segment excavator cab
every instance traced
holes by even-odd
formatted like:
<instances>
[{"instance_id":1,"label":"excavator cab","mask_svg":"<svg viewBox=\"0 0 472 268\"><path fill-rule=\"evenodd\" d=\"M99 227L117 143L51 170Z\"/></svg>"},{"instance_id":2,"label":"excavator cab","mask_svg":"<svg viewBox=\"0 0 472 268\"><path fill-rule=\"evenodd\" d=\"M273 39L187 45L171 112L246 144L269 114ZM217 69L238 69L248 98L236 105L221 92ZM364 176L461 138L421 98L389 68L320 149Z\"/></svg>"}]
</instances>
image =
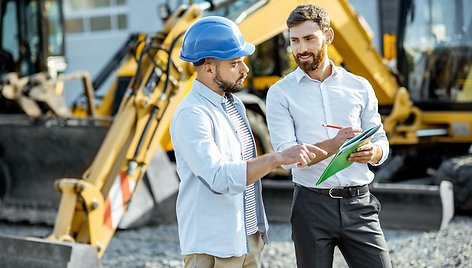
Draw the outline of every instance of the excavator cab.
<instances>
[{"instance_id":1,"label":"excavator cab","mask_svg":"<svg viewBox=\"0 0 472 268\"><path fill-rule=\"evenodd\" d=\"M456 213L472 214L472 207L469 201L472 194L472 163L471 158L472 146L472 2L467 0L442 1L438 0L401 0L399 6L397 40L396 76L400 86L408 90L399 90L395 101L400 104L389 116L403 114L403 119L392 125L392 120L384 120L384 125L390 134L389 138L392 155L382 169L377 172L376 181L381 182L407 182L424 185L438 185L445 180L454 184L454 201Z\"/></svg>"},{"instance_id":2,"label":"excavator cab","mask_svg":"<svg viewBox=\"0 0 472 268\"><path fill-rule=\"evenodd\" d=\"M423 109L448 109L471 110L472 104L472 3L466 0L444 1L431 1L418 0L414 1L403 1L400 17L404 19L400 27L399 40L398 67L402 85L410 89L411 98Z\"/></svg>"},{"instance_id":3,"label":"excavator cab","mask_svg":"<svg viewBox=\"0 0 472 268\"><path fill-rule=\"evenodd\" d=\"M26 77L38 74L42 77L54 76L66 70L62 5L62 1L56 0L41 1L35 0L24 1L14 0L0 1L0 113L25 113L36 116L41 114L42 107L34 104L30 98L25 98L15 86L28 87L33 85L32 80Z\"/></svg>"},{"instance_id":4,"label":"excavator cab","mask_svg":"<svg viewBox=\"0 0 472 268\"><path fill-rule=\"evenodd\" d=\"M0 2L0 214L0 218L14 221L19 220L37 219L41 223L53 221L54 213L48 217L48 212L54 211L60 196L53 188L51 183L56 177L80 175L90 163L94 154L106 134L109 124L108 120L71 120L71 114L63 96L63 82L60 78L66 69L64 35L63 9L61 0L5 0ZM14 213L17 207L26 207L26 211ZM89 107L93 107L93 103L89 103ZM45 207L45 212L39 209Z\"/></svg>"},{"instance_id":5,"label":"excavator cab","mask_svg":"<svg viewBox=\"0 0 472 268\"><path fill-rule=\"evenodd\" d=\"M31 0L27 1L11 0L5 0L0 3L0 74L13 72L18 73L19 77L35 74L41 72L48 72L53 76L65 71L66 67L62 5L62 1L58 0L49 0L45 1Z\"/></svg>"},{"instance_id":6,"label":"excavator cab","mask_svg":"<svg viewBox=\"0 0 472 268\"><path fill-rule=\"evenodd\" d=\"M397 97L398 109L389 110L387 106L380 107L391 119L393 114L403 114L396 124L392 124L388 117L384 122L387 132L390 132L389 140L392 148L398 155L390 159L396 163L385 178L383 174L379 177L381 181L396 180L403 178L430 178L445 159L470 154L472 135L472 9L472 2L465 0L446 1L430 0L400 0L398 12L398 28L396 42L396 77L399 85L407 90L397 91L403 93L403 100ZM380 104L385 103L383 96L378 94Z\"/></svg>"}]
</instances>

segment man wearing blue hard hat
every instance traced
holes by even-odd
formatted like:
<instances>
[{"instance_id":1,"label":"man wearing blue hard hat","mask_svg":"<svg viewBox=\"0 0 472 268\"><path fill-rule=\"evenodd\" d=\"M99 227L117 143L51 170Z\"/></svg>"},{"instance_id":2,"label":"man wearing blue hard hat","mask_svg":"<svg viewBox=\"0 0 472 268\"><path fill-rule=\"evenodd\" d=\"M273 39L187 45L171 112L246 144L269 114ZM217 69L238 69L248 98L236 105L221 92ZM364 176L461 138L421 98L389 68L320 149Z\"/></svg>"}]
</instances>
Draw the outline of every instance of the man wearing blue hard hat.
<instances>
[{"instance_id":1,"label":"man wearing blue hard hat","mask_svg":"<svg viewBox=\"0 0 472 268\"><path fill-rule=\"evenodd\" d=\"M244 58L254 53L255 47L245 41L237 25L224 17L211 16L200 19L190 27L184 35L180 58L193 64L197 74L191 91L179 104L173 116L170 131L175 152L178 173L181 180L177 202L177 215L180 243L185 267L261 267L261 253L266 240L268 226L262 200L260 179L278 166L297 163L300 168L326 152L313 145L301 144L282 151L256 157L255 142L247 119L244 106L240 99L233 94L242 90L244 81L249 71L248 67L244 62Z\"/></svg>"}]
</instances>

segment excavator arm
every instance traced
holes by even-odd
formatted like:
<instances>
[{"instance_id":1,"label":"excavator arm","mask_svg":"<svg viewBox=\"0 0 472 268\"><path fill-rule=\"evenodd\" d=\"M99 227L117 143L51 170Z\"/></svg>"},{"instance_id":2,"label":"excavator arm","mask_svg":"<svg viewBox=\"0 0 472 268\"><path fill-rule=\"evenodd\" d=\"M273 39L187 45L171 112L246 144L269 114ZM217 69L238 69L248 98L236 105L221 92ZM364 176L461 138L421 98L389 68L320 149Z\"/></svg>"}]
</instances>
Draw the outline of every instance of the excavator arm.
<instances>
[{"instance_id":1,"label":"excavator arm","mask_svg":"<svg viewBox=\"0 0 472 268\"><path fill-rule=\"evenodd\" d=\"M379 101L379 105L388 108L383 117L384 128L388 135L390 143L394 145L400 145L417 144L426 141L435 140L436 142L463 143L472 142L472 111L454 111L422 110L414 104L407 89L399 85L394 75L373 45L373 36L368 30L368 26L363 19L356 14L349 1L345 0L332 1L328 0L318 0L314 3L324 6L331 18L331 26L334 30L335 36L333 43L329 50L331 58L336 59L350 71L366 78L372 85ZM250 12L241 13L235 20L248 41L257 45L286 30L286 16L276 16L272 14L280 14L280 10L293 10L298 4L311 2L310 1L282 0L272 0L270 1L259 1L257 7ZM257 25L257 31L254 30L254 25Z\"/></svg>"},{"instance_id":2,"label":"excavator arm","mask_svg":"<svg viewBox=\"0 0 472 268\"><path fill-rule=\"evenodd\" d=\"M170 22L177 22L171 27L163 27L170 31L148 36L142 46L141 53L138 58L138 69L123 100L120 108L107 135L94 160L82 179L61 179L57 181L56 186L62 194L61 201L53 232L49 238L64 241L71 241L89 244L97 248L98 256L102 256L117 227L125 211L138 182L143 176L152 157L160 145L162 136L169 124L173 109L168 107L189 89L189 77L184 77L183 69L185 64L177 57L182 36L188 26L201 14L199 6L190 6L176 21L171 18Z\"/></svg>"},{"instance_id":3,"label":"excavator arm","mask_svg":"<svg viewBox=\"0 0 472 268\"><path fill-rule=\"evenodd\" d=\"M380 104L392 104L399 86L394 77L388 70L382 60L372 42L373 37L366 29L368 28L366 23L361 21L347 0L334 1L326 0L317 0L316 3L324 7L330 15L331 19L331 26L335 32L335 36L332 47L336 52L342 56L344 65L352 72L363 76L370 81L376 91ZM288 14L285 16L275 16L272 14L278 14L280 10L292 10L298 5L302 3L309 3L313 1L280 0L270 0L253 12L236 19L242 32L247 40L252 43L257 45L286 30L286 21ZM259 31L252 30L256 24ZM266 20L269 23L259 23Z\"/></svg>"},{"instance_id":4,"label":"excavator arm","mask_svg":"<svg viewBox=\"0 0 472 268\"><path fill-rule=\"evenodd\" d=\"M393 106L392 113L384 118L384 127L390 138L395 141L400 139L404 142L404 138L416 140L416 132L420 126L421 111L414 107L409 97L408 91L400 87L395 78L386 66L373 44L373 38L366 23L357 15L348 1L344 0L335 1L325 0L319 0L315 2L324 7L331 16L331 26L336 34L329 51L331 58L340 58L342 64L351 71L368 79L375 91L380 105L388 105ZM282 0L266 1L251 13L245 13L235 19L248 41L257 45L286 30L286 16L272 16L282 10L292 10L298 5L310 1ZM409 118L412 113L417 120L413 123L398 130L397 126ZM254 25L258 25L258 31L253 31ZM270 23L260 23L260 21L270 21ZM397 138L400 130L402 138Z\"/></svg>"}]
</instances>

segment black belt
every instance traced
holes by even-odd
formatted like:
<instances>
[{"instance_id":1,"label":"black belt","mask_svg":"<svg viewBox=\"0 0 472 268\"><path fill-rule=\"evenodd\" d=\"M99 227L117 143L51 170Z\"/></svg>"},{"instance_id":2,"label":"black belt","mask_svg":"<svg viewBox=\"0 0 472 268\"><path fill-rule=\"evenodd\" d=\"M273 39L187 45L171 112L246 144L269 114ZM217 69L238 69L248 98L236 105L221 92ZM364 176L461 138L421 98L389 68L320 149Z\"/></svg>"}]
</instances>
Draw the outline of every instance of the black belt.
<instances>
[{"instance_id":1,"label":"black belt","mask_svg":"<svg viewBox=\"0 0 472 268\"><path fill-rule=\"evenodd\" d=\"M369 188L368 185L358 186L339 187L335 187L327 189L312 188L303 186L296 184L298 186L308 189L308 190L322 194L328 195L332 198L350 198L359 196L364 195L364 194L369 192Z\"/></svg>"}]
</instances>

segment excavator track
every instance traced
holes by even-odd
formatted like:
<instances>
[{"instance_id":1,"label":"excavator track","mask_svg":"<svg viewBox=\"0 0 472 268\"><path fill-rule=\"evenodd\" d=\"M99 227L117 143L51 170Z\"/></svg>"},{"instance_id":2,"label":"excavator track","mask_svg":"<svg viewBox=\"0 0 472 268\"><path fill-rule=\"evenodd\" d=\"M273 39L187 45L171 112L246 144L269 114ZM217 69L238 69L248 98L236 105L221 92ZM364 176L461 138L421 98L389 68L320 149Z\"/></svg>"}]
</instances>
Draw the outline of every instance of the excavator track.
<instances>
[{"instance_id":1,"label":"excavator track","mask_svg":"<svg viewBox=\"0 0 472 268\"><path fill-rule=\"evenodd\" d=\"M434 176L436 178L436 182L439 183L444 180L452 181L454 185L454 200L456 205L455 208L458 213L463 214L472 215L472 155L464 155L466 156L456 157L452 158L445 161L441 164Z\"/></svg>"}]
</instances>

